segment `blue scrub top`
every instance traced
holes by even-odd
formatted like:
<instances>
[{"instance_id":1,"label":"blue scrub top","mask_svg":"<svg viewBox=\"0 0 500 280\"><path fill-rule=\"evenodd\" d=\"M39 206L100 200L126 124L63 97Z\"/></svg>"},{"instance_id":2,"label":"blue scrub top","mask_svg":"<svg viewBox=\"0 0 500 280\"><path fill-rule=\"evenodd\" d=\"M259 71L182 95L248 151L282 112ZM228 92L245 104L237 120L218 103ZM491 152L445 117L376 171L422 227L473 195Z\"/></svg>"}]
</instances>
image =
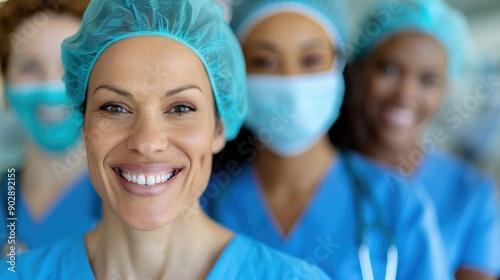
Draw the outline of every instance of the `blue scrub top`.
<instances>
[{"instance_id":1,"label":"blue scrub top","mask_svg":"<svg viewBox=\"0 0 500 280\"><path fill-rule=\"evenodd\" d=\"M436 209L443 241L451 262L451 267L454 271L460 267L473 268L490 274L500 276L500 206L498 190L493 179L480 172L472 166L457 158L440 151L428 155L414 175L413 179L421 181L434 203Z\"/></svg>"},{"instance_id":2,"label":"blue scrub top","mask_svg":"<svg viewBox=\"0 0 500 280\"><path fill-rule=\"evenodd\" d=\"M323 280L330 279L320 269L305 262L283 254L241 235L235 235L223 251L206 279L211 280L225 279L229 280L236 279L242 280L249 279L293 279L308 280L312 279ZM34 280L59 279L90 280L95 279L86 253L84 236L80 235L75 237L63 240L51 245L38 248L20 256L16 261L16 272L8 271L9 265L4 259L0 264L0 279L27 279Z\"/></svg>"},{"instance_id":3,"label":"blue scrub top","mask_svg":"<svg viewBox=\"0 0 500 280\"><path fill-rule=\"evenodd\" d=\"M287 236L283 234L266 200L257 175L250 165L245 165L232 169L237 176L218 180L220 174L215 173L201 201L210 216L235 232L243 233L265 244L319 266L333 279L362 279L358 251L358 237L360 223L355 206L356 188L344 158L339 157L331 165L303 212ZM383 172L378 165L355 153L350 153L351 165L369 181L369 187L380 210L383 224L390 228L395 237L395 242L399 251L399 259L397 279L450 279L443 246L439 235L437 221L430 200L421 188L400 180L387 171ZM375 279L385 279L387 249L390 243L385 235L376 232L367 237ZM374 203L367 203L363 205L364 223L373 222Z\"/></svg>"},{"instance_id":4,"label":"blue scrub top","mask_svg":"<svg viewBox=\"0 0 500 280\"><path fill-rule=\"evenodd\" d=\"M90 230L100 221L102 204L100 197L98 196L93 187L87 171L82 176L78 177L59 197L41 219L33 219L27 208L22 195L20 181L20 174L16 174L16 213L17 218L16 225L16 242L22 242L30 249L38 247L42 245L49 244L61 239L78 234L82 234ZM6 202L7 188L7 177L3 177L0 186L3 193L0 196L2 200L1 204L3 208ZM3 225L0 229L0 246L3 247L6 243L10 230ZM6 208L0 210L0 221L6 221Z\"/></svg>"}]
</instances>

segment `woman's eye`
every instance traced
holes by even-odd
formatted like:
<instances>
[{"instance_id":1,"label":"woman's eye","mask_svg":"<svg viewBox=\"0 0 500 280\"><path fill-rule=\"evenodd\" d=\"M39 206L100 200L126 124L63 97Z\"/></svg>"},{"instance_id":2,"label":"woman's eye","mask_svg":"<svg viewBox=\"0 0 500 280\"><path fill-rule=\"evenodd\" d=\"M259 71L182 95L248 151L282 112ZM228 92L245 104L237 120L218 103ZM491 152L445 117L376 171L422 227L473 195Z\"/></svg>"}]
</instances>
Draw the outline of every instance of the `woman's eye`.
<instances>
[{"instance_id":1,"label":"woman's eye","mask_svg":"<svg viewBox=\"0 0 500 280\"><path fill-rule=\"evenodd\" d=\"M426 74L421 77L421 83L423 86L428 88L433 87L437 85L438 77L437 79L436 75L430 74Z\"/></svg>"},{"instance_id":2,"label":"woman's eye","mask_svg":"<svg viewBox=\"0 0 500 280\"><path fill-rule=\"evenodd\" d=\"M308 68L316 68L322 65L323 61L322 57L320 56L310 56L303 59L302 63L303 67Z\"/></svg>"},{"instance_id":3,"label":"woman's eye","mask_svg":"<svg viewBox=\"0 0 500 280\"><path fill-rule=\"evenodd\" d=\"M169 112L169 113L173 113L181 115L186 114L190 112L194 112L195 110L195 109L189 106L185 105L175 105Z\"/></svg>"},{"instance_id":4,"label":"woman's eye","mask_svg":"<svg viewBox=\"0 0 500 280\"><path fill-rule=\"evenodd\" d=\"M256 68L261 69L268 70L272 70L277 68L277 63L274 59L266 58L255 58L251 60L251 65Z\"/></svg>"},{"instance_id":5,"label":"woman's eye","mask_svg":"<svg viewBox=\"0 0 500 280\"><path fill-rule=\"evenodd\" d=\"M107 104L109 105L105 105L100 108L102 110L104 110L111 113L117 114L124 113L128 113L128 111L122 107L118 105L114 104Z\"/></svg>"},{"instance_id":6,"label":"woman's eye","mask_svg":"<svg viewBox=\"0 0 500 280\"><path fill-rule=\"evenodd\" d=\"M379 70L385 75L391 77L395 77L399 76L400 72L399 68L394 64L390 63L380 63L379 66Z\"/></svg>"}]
</instances>

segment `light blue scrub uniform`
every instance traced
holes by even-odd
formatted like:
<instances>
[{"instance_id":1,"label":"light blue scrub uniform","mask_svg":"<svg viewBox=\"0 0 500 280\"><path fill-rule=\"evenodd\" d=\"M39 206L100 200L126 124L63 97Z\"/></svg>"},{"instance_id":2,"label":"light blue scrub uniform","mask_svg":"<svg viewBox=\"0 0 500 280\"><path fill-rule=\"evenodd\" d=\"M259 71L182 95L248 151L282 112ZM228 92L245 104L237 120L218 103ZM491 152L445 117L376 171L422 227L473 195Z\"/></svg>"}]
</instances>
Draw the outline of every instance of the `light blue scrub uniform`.
<instances>
[{"instance_id":1,"label":"light blue scrub uniform","mask_svg":"<svg viewBox=\"0 0 500 280\"><path fill-rule=\"evenodd\" d=\"M344 158L339 157L331 165L310 201L288 235L284 235L270 209L255 171L250 165L244 165L238 170L240 174L231 178L229 186L221 185L211 181L201 201L203 206L208 199L208 205L204 205L209 215L233 231L245 234L265 244L319 266L333 279L362 279L358 253L359 224L373 223L374 203L365 203L362 210L366 218L363 222L359 221L355 204L355 186ZM374 163L357 154L351 153L351 166L368 179L374 199L379 207L382 219L382 224L390 228L395 238L395 243L399 251L399 259L397 279L449 279L444 249L439 237L437 221L429 199L421 188L400 181L388 172L384 172ZM384 279L389 239L382 232L375 232L367 237L375 279Z\"/></svg>"},{"instance_id":2,"label":"light blue scrub uniform","mask_svg":"<svg viewBox=\"0 0 500 280\"><path fill-rule=\"evenodd\" d=\"M102 204L100 197L98 196L93 187L87 172L81 176L78 177L66 191L60 194L58 198L40 219L34 219L28 210L24 201L21 191L22 187L17 178L16 185L16 213L17 218L16 225L16 242L20 241L26 245L28 250L42 245L49 244L66 237L84 233L91 229L100 221ZM2 247L5 245L9 232L8 227L2 226L0 229L0 243ZM7 177L4 177L1 184L3 192L1 196L2 202L1 204L3 208L6 202L7 188ZM6 209L0 209L0 221L6 221ZM16 174L18 179L20 174Z\"/></svg>"},{"instance_id":3,"label":"light blue scrub uniform","mask_svg":"<svg viewBox=\"0 0 500 280\"><path fill-rule=\"evenodd\" d=\"M421 181L435 205L443 241L451 262L451 268L455 270L460 267L466 267L476 269L494 275L500 276L500 208L499 197L494 180L486 176L468 164L459 159L440 151L437 151L428 155L412 178Z\"/></svg>"},{"instance_id":4,"label":"light blue scrub uniform","mask_svg":"<svg viewBox=\"0 0 500 280\"><path fill-rule=\"evenodd\" d=\"M320 269L305 262L283 254L241 235L235 235L223 251L206 279L211 280L253 279L257 280L264 279L293 279L308 280L312 279L323 280L330 279ZM32 280L59 279L88 280L95 279L87 255L84 242L84 236L79 236L60 241L50 246L45 246L30 252L19 257L16 263L16 272L8 271L9 265L4 259L0 265L0 279L28 279Z\"/></svg>"}]
</instances>

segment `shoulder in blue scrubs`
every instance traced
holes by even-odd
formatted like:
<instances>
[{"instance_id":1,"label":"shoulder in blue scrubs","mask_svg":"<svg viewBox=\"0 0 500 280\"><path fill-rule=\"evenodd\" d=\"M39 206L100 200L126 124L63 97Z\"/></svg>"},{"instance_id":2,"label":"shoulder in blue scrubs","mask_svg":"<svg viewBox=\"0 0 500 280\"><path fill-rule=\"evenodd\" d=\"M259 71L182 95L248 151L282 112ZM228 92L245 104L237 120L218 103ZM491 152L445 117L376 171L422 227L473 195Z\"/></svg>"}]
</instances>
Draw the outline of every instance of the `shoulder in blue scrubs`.
<instances>
[{"instance_id":1,"label":"shoulder in blue scrubs","mask_svg":"<svg viewBox=\"0 0 500 280\"><path fill-rule=\"evenodd\" d=\"M82 234L93 228L99 221L101 217L101 200L95 191L93 187L87 172L74 181L65 192L61 193L59 197L40 219L34 219L30 214L24 202L22 194L19 190L22 188L18 183L16 187L18 190L16 202L16 242L22 242L29 249L52 243L58 240L77 234ZM4 226L0 228L0 244L4 247L11 230ZM6 222L6 209L1 209L0 214L0 219ZM4 193L0 196L4 205L7 193L7 188L3 188ZM0 186L7 186L7 177L3 177Z\"/></svg>"},{"instance_id":2,"label":"shoulder in blue scrubs","mask_svg":"<svg viewBox=\"0 0 500 280\"><path fill-rule=\"evenodd\" d=\"M341 156L329 168L322 181L300 217L288 235L284 236L269 207L255 172L249 164L242 166L238 175L230 180L230 186L222 186L211 180L203 199L210 202L205 207L208 211L209 215L233 231L245 234L265 244L319 266L333 279L361 279L361 270L358 255L358 243L359 226L372 223L385 225L392 231L399 254L399 261L397 279L448 279L446 264L435 215L429 199L423 190L398 179L389 172L381 172L377 165L357 154L351 154L351 163L357 172L368 178L373 202L363 202L364 221L359 221L355 205L356 187L344 160ZM386 236L376 232L367 237L375 279L384 279L386 266L387 249L389 245ZM376 212L380 208L382 222L375 221L372 213Z\"/></svg>"},{"instance_id":3,"label":"shoulder in blue scrubs","mask_svg":"<svg viewBox=\"0 0 500 280\"><path fill-rule=\"evenodd\" d=\"M210 280L227 279L299 279L307 280L312 279L323 280L330 279L318 268L307 263L283 254L241 235L235 235L220 256L206 279ZM16 262L15 273L9 270L10 264L4 260L0 265L0 279L28 279L32 280L53 279L77 279L88 280L95 279L87 255L83 236L78 236L60 241L52 245L39 248L21 256Z\"/></svg>"},{"instance_id":4,"label":"shoulder in blue scrubs","mask_svg":"<svg viewBox=\"0 0 500 280\"><path fill-rule=\"evenodd\" d=\"M450 155L440 151L428 155L420 168L413 177L421 181L434 203L437 213L441 232L446 249L451 261L452 268L469 267L495 275L500 275L500 208L499 195L494 180L480 172L468 164Z\"/></svg>"}]
</instances>

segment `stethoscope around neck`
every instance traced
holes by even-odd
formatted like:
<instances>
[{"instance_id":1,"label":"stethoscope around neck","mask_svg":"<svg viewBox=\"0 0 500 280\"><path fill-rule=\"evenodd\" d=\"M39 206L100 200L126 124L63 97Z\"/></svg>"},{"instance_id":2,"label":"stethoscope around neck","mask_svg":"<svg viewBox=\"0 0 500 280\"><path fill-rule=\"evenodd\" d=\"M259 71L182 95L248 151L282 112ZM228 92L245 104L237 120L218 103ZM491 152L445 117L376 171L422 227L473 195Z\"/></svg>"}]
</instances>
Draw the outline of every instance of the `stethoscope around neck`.
<instances>
[{"instance_id":1,"label":"stethoscope around neck","mask_svg":"<svg viewBox=\"0 0 500 280\"><path fill-rule=\"evenodd\" d=\"M360 221L357 229L358 257L363 280L374 280L373 269L370 254L370 249L367 242L367 238L370 233L376 233L380 236L383 236L388 245L385 276L385 280L395 280L397 275L398 257L398 252L395 241L395 236L390 228L383 224L381 209L366 182L356 171L351 162L351 156L348 152L342 151L341 155L344 161L348 171L354 182L354 201L357 221ZM368 221L364 214L365 207L371 204L375 217L373 222Z\"/></svg>"}]
</instances>

